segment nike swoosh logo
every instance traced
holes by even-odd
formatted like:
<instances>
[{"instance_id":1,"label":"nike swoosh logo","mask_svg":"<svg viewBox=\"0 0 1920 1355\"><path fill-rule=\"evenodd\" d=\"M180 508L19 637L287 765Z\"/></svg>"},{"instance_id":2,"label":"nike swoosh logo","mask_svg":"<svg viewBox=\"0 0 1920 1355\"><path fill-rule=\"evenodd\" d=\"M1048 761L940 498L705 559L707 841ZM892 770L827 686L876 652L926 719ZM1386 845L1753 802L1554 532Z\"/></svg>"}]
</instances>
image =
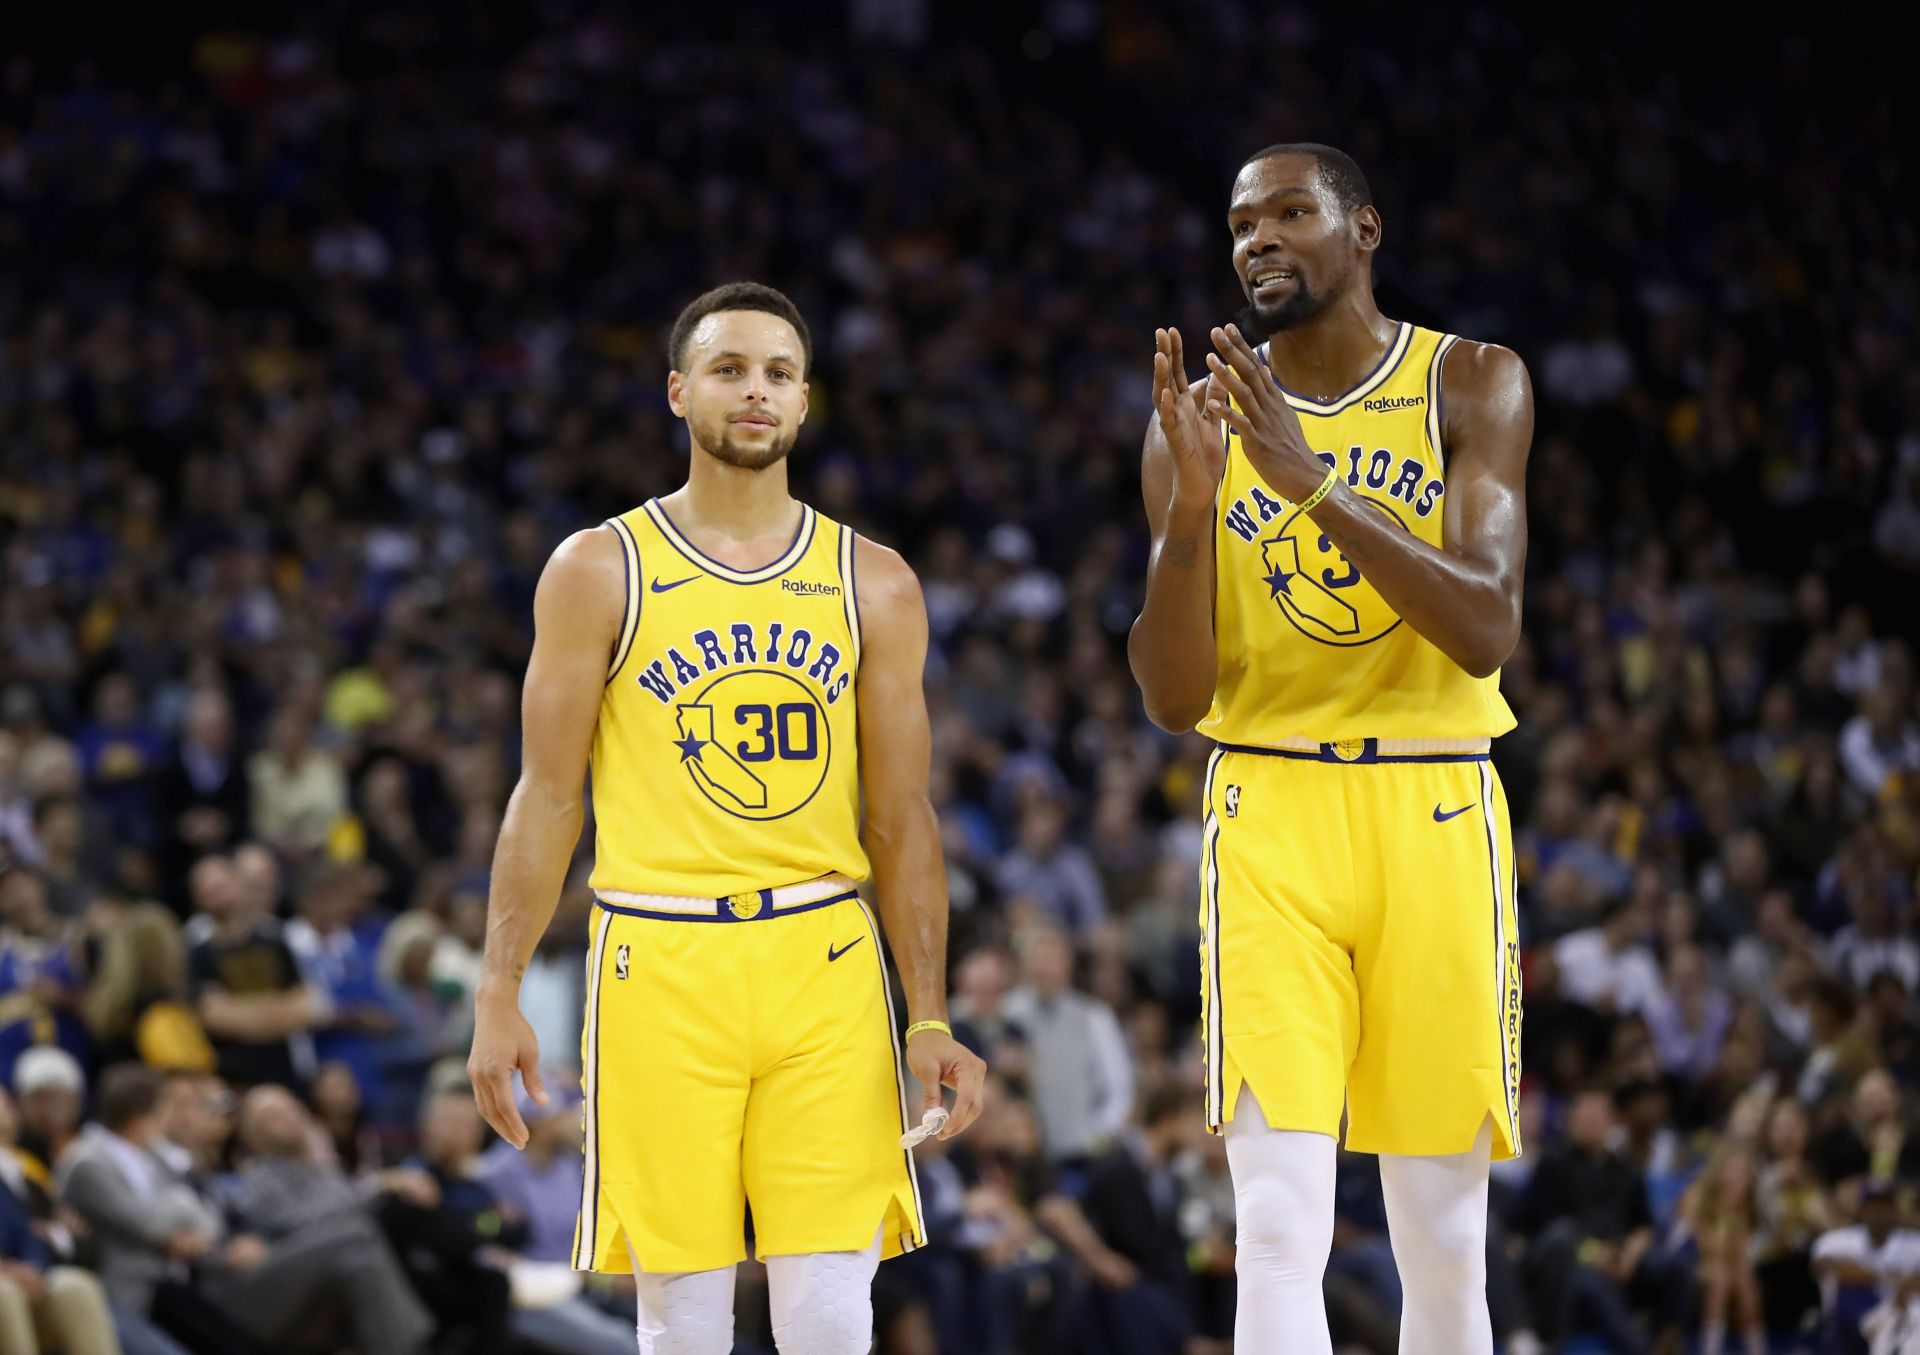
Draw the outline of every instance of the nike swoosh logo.
<instances>
[{"instance_id":1,"label":"nike swoosh logo","mask_svg":"<svg viewBox=\"0 0 1920 1355\"><path fill-rule=\"evenodd\" d=\"M667 592L693 581L700 576L692 576L669 583L663 584L656 576L651 585L651 591L657 594Z\"/></svg>"},{"instance_id":2,"label":"nike swoosh logo","mask_svg":"<svg viewBox=\"0 0 1920 1355\"><path fill-rule=\"evenodd\" d=\"M1474 802L1459 809L1443 812L1440 806L1436 805L1432 815L1435 823L1442 823L1452 819L1466 812L1475 806L1478 802Z\"/></svg>"},{"instance_id":3,"label":"nike swoosh logo","mask_svg":"<svg viewBox=\"0 0 1920 1355\"><path fill-rule=\"evenodd\" d=\"M861 942L865 937L859 937L843 946L836 949L830 944L828 959L830 963L835 961Z\"/></svg>"}]
</instances>

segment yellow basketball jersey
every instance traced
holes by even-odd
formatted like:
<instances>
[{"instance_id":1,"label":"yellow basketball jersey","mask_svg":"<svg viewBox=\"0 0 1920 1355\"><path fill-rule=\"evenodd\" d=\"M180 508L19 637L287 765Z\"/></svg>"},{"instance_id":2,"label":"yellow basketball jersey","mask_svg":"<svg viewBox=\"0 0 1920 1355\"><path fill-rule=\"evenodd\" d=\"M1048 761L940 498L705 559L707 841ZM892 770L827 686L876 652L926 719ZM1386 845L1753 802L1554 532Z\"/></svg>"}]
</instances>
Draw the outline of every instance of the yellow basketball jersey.
<instances>
[{"instance_id":1,"label":"yellow basketball jersey","mask_svg":"<svg viewBox=\"0 0 1920 1355\"><path fill-rule=\"evenodd\" d=\"M702 554L676 527L656 499L608 522L626 553L626 611L601 705L591 757L597 855L590 883L596 892L725 896L839 873L861 881L870 869L859 835L859 781L855 685L861 652L852 531L804 506L795 539L777 560L750 572L730 568Z\"/></svg>"},{"instance_id":2,"label":"yellow basketball jersey","mask_svg":"<svg viewBox=\"0 0 1920 1355\"><path fill-rule=\"evenodd\" d=\"M1306 515L1270 491L1254 472L1231 429L1215 530L1218 673L1213 707L1198 729L1222 744L1267 748L1284 739L1473 738L1502 734L1516 724L1499 690L1499 677L1473 678L1403 621ZM1457 338L1402 323L1385 359L1358 387L1327 403L1285 392L1313 449L1373 511L1435 546L1442 546L1446 473L1439 380L1442 361Z\"/></svg>"}]
</instances>

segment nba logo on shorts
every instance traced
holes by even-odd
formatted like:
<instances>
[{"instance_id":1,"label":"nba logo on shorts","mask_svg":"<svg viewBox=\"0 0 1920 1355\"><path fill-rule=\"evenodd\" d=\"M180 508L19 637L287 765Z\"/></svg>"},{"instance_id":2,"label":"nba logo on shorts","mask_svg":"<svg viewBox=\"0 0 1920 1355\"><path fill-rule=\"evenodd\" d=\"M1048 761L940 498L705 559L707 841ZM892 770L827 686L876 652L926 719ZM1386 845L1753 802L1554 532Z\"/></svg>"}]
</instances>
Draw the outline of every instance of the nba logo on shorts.
<instances>
[{"instance_id":1,"label":"nba logo on shorts","mask_svg":"<svg viewBox=\"0 0 1920 1355\"><path fill-rule=\"evenodd\" d=\"M1241 792L1241 787L1236 784L1229 784L1225 791L1225 809L1227 817L1232 818L1237 817Z\"/></svg>"},{"instance_id":2,"label":"nba logo on shorts","mask_svg":"<svg viewBox=\"0 0 1920 1355\"><path fill-rule=\"evenodd\" d=\"M626 980L629 975L629 968L630 946L623 943L617 947L615 958L616 962L615 966L617 979Z\"/></svg>"}]
</instances>

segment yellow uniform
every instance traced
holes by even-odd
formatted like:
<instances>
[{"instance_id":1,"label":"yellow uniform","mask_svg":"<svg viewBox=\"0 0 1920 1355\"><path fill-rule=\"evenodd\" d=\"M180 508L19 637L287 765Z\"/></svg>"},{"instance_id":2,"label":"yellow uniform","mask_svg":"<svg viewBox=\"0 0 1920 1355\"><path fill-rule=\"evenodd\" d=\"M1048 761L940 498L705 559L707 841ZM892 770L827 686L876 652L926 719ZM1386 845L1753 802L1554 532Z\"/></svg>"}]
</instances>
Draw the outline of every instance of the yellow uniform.
<instances>
[{"instance_id":1,"label":"yellow uniform","mask_svg":"<svg viewBox=\"0 0 1920 1355\"><path fill-rule=\"evenodd\" d=\"M1219 744L1207 771L1202 910L1208 1127L1217 1131L1232 1118L1240 1087L1249 1085L1273 1127L1336 1134L1345 1109L1348 1146L1360 1151L1426 1155L1464 1151L1491 1115L1495 1158L1516 1155L1520 1003L1511 840L1505 798L1488 757L1489 741L1515 724L1494 677L1475 679L1404 622L1310 519L1259 481L1232 430L1215 528L1218 677L1213 707L1199 728ZM1356 388L1326 403L1287 393L1310 445L1366 505L1426 542L1442 546L1446 473L1439 374L1453 338L1402 323L1383 362Z\"/></svg>"},{"instance_id":2,"label":"yellow uniform","mask_svg":"<svg viewBox=\"0 0 1920 1355\"><path fill-rule=\"evenodd\" d=\"M804 507L794 542L759 570L738 571L700 554L656 500L608 522L626 559L625 611L592 746L596 894L583 1042L586 1172L574 1263L583 1270L677 1272L720 1268L743 1258L749 1203L758 1255L861 1250L880 1233L883 1258L923 1243L912 1157L898 1146L907 1119L880 935L853 886L869 873L860 840L856 683L861 643L852 531Z\"/></svg>"}]
</instances>

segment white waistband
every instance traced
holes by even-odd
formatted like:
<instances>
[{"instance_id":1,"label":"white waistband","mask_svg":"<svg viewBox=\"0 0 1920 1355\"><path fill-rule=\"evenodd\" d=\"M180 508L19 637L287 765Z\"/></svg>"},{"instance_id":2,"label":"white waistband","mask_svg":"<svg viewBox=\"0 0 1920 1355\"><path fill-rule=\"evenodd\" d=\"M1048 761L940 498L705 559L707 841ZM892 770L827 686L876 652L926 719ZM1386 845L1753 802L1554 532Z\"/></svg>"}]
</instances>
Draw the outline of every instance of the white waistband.
<instances>
[{"instance_id":1,"label":"white waistband","mask_svg":"<svg viewBox=\"0 0 1920 1355\"><path fill-rule=\"evenodd\" d=\"M621 907L694 916L709 915L719 906L737 900L754 899L763 908L775 912L797 908L837 895L855 891L855 885L848 877L834 872L811 880L769 889L744 891L732 896L688 896L634 893L612 890L597 890L597 897L607 903Z\"/></svg>"},{"instance_id":2,"label":"white waistband","mask_svg":"<svg viewBox=\"0 0 1920 1355\"><path fill-rule=\"evenodd\" d=\"M1434 755L1438 756L1484 754L1490 752L1491 738L1482 737L1467 739L1372 739L1377 755L1395 757ZM1326 745L1321 741L1300 737L1284 737L1264 746L1283 751L1317 753ZM1359 744L1367 740L1344 741Z\"/></svg>"}]
</instances>

